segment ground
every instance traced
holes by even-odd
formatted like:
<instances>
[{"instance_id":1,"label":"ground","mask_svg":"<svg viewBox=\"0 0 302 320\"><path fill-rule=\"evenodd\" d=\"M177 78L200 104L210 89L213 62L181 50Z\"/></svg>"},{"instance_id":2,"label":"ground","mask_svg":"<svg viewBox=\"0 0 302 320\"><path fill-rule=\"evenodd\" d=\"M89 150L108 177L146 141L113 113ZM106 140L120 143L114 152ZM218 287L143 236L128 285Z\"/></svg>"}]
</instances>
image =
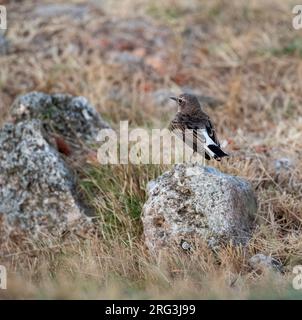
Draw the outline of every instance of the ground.
<instances>
[{"instance_id":1,"label":"ground","mask_svg":"<svg viewBox=\"0 0 302 320\"><path fill-rule=\"evenodd\" d=\"M229 160L211 164L226 173L242 176L252 183L258 198L258 225L247 248L227 246L215 253L201 243L194 254L181 254L177 251L153 258L144 246L140 213L146 198L146 183L170 167L153 165L105 166L87 164L79 174L81 190L97 212L101 237L76 238L68 241L50 238L37 242L30 242L26 251L12 246L7 248L10 253L0 256L0 263L6 265L8 272L8 290L0 290L0 297L5 298L268 298L302 298L302 291L292 289L293 267L302 263L302 116L302 30L293 30L292 23L294 2L281 0L269 1L188 1L173 0L161 1L127 0L119 2L108 0L104 1L51 1L0 2L7 6L9 27L5 35L7 42L0 55L0 99L1 123L8 121L10 105L17 95L34 90L50 93L64 92L87 97L113 128L118 128L119 120L129 120L131 127L164 128L177 108L160 97L167 92L179 93L187 89L218 100L206 109L216 126L221 140L228 142L226 149L233 155ZM272 273L256 274L248 265L248 257L259 252L272 256L284 265L284 274Z\"/></svg>"}]
</instances>

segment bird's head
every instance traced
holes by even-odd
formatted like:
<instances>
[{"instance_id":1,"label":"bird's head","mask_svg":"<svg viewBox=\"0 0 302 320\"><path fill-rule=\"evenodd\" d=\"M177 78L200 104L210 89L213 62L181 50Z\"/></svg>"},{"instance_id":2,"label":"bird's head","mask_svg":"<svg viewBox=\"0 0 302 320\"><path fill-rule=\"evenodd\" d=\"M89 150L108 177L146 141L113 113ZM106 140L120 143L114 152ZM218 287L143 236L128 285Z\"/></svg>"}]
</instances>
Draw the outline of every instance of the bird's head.
<instances>
[{"instance_id":1,"label":"bird's head","mask_svg":"<svg viewBox=\"0 0 302 320\"><path fill-rule=\"evenodd\" d=\"M178 109L179 112L186 113L193 113L201 109L200 103L199 102L196 96L191 94L186 93L182 93L184 94L181 94L177 97L169 97L173 100L177 102L179 108Z\"/></svg>"}]
</instances>

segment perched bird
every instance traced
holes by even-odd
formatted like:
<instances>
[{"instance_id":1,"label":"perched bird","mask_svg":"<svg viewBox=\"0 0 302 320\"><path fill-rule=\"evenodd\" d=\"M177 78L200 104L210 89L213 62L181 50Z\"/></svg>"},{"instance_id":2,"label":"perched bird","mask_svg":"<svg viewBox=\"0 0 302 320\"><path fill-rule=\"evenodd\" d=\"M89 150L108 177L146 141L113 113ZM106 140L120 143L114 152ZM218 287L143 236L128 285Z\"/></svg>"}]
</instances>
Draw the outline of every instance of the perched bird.
<instances>
[{"instance_id":1,"label":"perched bird","mask_svg":"<svg viewBox=\"0 0 302 320\"><path fill-rule=\"evenodd\" d=\"M178 111L176 115L169 125L169 130L173 132L192 148L194 152L201 153L203 150L205 157L208 161L212 158L219 161L224 157L229 156L220 148L220 144L218 140L213 126L209 117L202 109L197 97L191 94L184 93L177 97L169 97L178 103ZM185 134L185 130L191 130L193 134L190 141L190 135Z\"/></svg>"}]
</instances>

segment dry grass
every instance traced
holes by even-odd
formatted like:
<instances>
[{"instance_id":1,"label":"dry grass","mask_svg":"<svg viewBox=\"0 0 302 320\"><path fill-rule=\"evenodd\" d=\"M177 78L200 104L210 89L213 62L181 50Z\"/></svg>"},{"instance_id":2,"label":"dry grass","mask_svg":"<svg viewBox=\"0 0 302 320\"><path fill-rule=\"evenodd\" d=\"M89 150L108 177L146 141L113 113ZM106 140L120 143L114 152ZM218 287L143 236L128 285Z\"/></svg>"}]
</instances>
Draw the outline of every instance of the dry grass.
<instances>
[{"instance_id":1,"label":"dry grass","mask_svg":"<svg viewBox=\"0 0 302 320\"><path fill-rule=\"evenodd\" d=\"M215 165L224 172L243 176L253 184L259 200L258 220L259 224L247 248L236 248L229 245L217 252L212 252L202 243L198 243L196 253L189 255L172 252L156 257L150 257L143 244L142 227L139 217L146 197L145 184L168 167L154 166L113 166L104 167L86 166L80 174L82 190L98 213L101 238L73 239L65 240L48 238L34 243L30 241L24 250L8 244L9 255L0 257L0 263L7 266L9 274L8 291L0 291L0 296L6 298L278 298L301 298L301 292L291 289L292 267L302 263L302 151L302 59L301 31L291 29L292 1L233 1L231 6L228 1L182 1L178 0L158 1L128 0L117 6L114 1L107 0L104 6L94 0L88 5L98 7L83 20L59 15L48 18L35 16L32 9L38 2L24 1L22 6L12 3L7 4L10 20L7 35L11 42L11 50L8 55L0 56L0 107L3 123L8 113L8 107L16 95L33 90L49 92L66 92L87 97L114 127L122 120L128 119L133 126L164 127L175 110L171 107L159 107L152 97L152 91L162 88L180 92L183 86L201 90L204 94L216 97L224 102L221 106L208 110L217 125L220 136L229 142L228 149L234 155L231 159ZM131 23L137 17L143 17L152 27L143 31L143 39L134 49L106 46L107 39L102 32L103 26L114 18ZM271 255L285 264L285 273L281 275L266 274L260 275L254 273L247 264L248 257L258 252ZM129 51L135 55L143 55L144 63L132 68L115 64L108 58L112 52ZM293 166L278 173L274 161L284 157L292 159ZM112 25L107 36L112 42L120 30L112 30ZM154 52L149 38L163 42Z\"/></svg>"}]
</instances>

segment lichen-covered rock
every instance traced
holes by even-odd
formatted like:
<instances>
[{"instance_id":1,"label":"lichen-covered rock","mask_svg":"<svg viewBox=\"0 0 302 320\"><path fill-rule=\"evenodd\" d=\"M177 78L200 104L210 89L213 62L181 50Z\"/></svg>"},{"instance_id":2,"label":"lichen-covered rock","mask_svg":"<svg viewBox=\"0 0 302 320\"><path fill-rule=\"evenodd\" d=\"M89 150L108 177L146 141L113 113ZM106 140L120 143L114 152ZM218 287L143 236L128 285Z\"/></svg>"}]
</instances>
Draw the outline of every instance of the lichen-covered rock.
<instances>
[{"instance_id":1,"label":"lichen-covered rock","mask_svg":"<svg viewBox=\"0 0 302 320\"><path fill-rule=\"evenodd\" d=\"M257 206L256 199L251 186L248 182L241 178L224 174L214 168L197 165L182 165L177 165L170 171L165 173L154 181L150 182L148 186L149 198L144 206L142 219L146 244L150 250L156 250L165 247L181 245L184 241L190 245L190 239L197 237L206 240L210 246L216 246L222 241L232 241L236 244L245 244L248 240L253 227Z\"/></svg>"},{"instance_id":2,"label":"lichen-covered rock","mask_svg":"<svg viewBox=\"0 0 302 320\"><path fill-rule=\"evenodd\" d=\"M258 253L250 258L248 262L251 267L258 273L262 273L268 271L273 271L282 272L283 270L282 264L277 260L276 259L261 253Z\"/></svg>"},{"instance_id":3,"label":"lichen-covered rock","mask_svg":"<svg viewBox=\"0 0 302 320\"><path fill-rule=\"evenodd\" d=\"M1 243L10 238L20 236L24 234L35 237L44 233L60 234L69 227L84 228L90 224L90 220L85 215L77 202L74 179L72 173L56 150L51 147L44 138L41 129L41 123L37 120L30 120L15 124L6 124L0 131L0 239Z\"/></svg>"},{"instance_id":4,"label":"lichen-covered rock","mask_svg":"<svg viewBox=\"0 0 302 320\"><path fill-rule=\"evenodd\" d=\"M50 95L39 92L31 92L17 98L13 104L11 111L11 115L16 122L31 119L40 119L42 122L46 132L58 134L64 138L72 147L81 147L81 143L89 144L90 143L95 143L97 135L100 129L109 128L109 126L96 111L92 105L88 102L86 98L80 96L76 97L66 94L54 94Z\"/></svg>"}]
</instances>

